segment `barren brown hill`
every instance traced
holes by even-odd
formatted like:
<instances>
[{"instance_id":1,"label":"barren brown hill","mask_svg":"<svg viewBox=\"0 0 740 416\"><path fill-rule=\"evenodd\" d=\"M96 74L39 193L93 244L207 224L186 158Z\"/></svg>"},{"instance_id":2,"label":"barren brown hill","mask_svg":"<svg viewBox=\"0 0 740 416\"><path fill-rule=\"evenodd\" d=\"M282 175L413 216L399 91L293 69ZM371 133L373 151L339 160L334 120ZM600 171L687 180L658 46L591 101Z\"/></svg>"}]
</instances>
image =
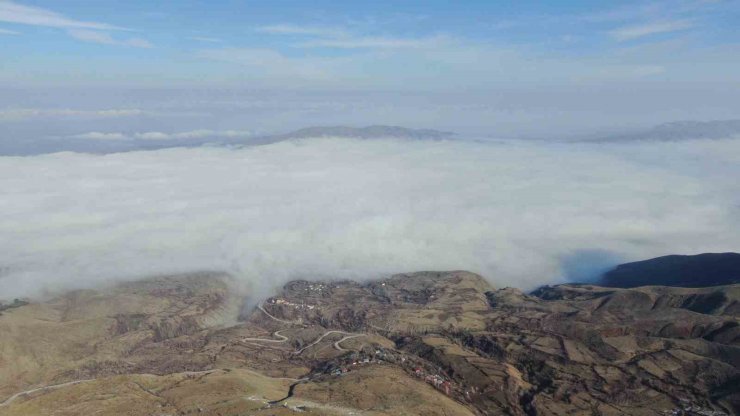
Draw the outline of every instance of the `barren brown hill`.
<instances>
[{"instance_id":1,"label":"barren brown hill","mask_svg":"<svg viewBox=\"0 0 740 416\"><path fill-rule=\"evenodd\" d=\"M457 271L404 274L365 283L346 281L293 281L280 292L237 316L247 294L237 294L228 275L206 274L151 279L106 289L72 292L47 301L13 305L0 315L0 415L152 414L261 415L313 414L398 415L661 415L665 414L728 415L740 411L739 285L692 289L664 287L620 289L581 285L548 286L528 295L512 288L494 289L476 274Z\"/></svg>"}]
</instances>

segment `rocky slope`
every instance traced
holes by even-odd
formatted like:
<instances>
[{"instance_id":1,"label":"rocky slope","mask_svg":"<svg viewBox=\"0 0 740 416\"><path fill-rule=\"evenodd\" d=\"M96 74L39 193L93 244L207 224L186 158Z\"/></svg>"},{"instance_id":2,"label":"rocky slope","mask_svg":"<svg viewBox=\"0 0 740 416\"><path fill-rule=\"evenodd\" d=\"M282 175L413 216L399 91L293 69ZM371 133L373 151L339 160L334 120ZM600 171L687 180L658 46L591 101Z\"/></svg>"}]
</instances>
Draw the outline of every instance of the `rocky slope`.
<instances>
[{"instance_id":1,"label":"rocky slope","mask_svg":"<svg viewBox=\"0 0 740 416\"><path fill-rule=\"evenodd\" d=\"M244 298L232 290L227 276L207 275L162 278L125 285L103 291L74 292L45 302L33 302L5 310L0 318L0 414L144 414L279 415L287 414L446 415L727 415L740 413L740 285L693 289L654 286L626 289L579 285L546 286L529 295L512 288L494 289L481 277L466 271L409 273L364 283L345 281L293 281L276 295L241 313L241 322L233 321Z\"/></svg>"}]
</instances>

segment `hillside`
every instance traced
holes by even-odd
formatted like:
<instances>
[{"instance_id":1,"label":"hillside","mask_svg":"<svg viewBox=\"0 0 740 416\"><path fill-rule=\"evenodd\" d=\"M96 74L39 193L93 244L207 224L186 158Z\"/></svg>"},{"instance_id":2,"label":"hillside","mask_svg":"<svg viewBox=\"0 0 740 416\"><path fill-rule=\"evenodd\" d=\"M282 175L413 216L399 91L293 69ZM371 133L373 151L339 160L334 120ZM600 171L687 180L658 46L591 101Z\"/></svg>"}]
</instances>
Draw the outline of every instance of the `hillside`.
<instances>
[{"instance_id":1,"label":"hillside","mask_svg":"<svg viewBox=\"0 0 740 416\"><path fill-rule=\"evenodd\" d=\"M32 302L4 310L0 322L0 415L123 414L237 414L270 415L307 414L422 415L654 415L685 408L694 409L682 414L726 415L739 412L740 285L698 289L662 287L620 289L583 285L545 286L530 296L511 288L494 289L479 275L458 271L403 274L364 283L345 281L293 281L276 295L238 314L243 297L235 295L229 276L210 274L166 277L130 283L99 291L75 291L44 302Z\"/></svg>"}]
</instances>

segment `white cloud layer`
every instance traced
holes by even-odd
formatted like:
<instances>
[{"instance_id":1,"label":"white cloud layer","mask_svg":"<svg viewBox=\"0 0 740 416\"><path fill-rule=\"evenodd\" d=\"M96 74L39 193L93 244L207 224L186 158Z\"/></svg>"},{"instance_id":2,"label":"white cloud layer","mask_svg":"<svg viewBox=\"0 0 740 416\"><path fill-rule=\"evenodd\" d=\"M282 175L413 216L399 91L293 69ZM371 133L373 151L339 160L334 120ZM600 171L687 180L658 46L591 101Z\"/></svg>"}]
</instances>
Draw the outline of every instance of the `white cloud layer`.
<instances>
[{"instance_id":1,"label":"white cloud layer","mask_svg":"<svg viewBox=\"0 0 740 416\"><path fill-rule=\"evenodd\" d=\"M215 130L201 129L197 130L171 133L160 132L156 131L131 133L129 134L117 132L102 132L94 131L71 136L73 138L96 140L171 140L200 139L212 137L231 138L244 138L253 136L254 132L241 130Z\"/></svg>"},{"instance_id":2,"label":"white cloud layer","mask_svg":"<svg viewBox=\"0 0 740 416\"><path fill-rule=\"evenodd\" d=\"M727 140L617 145L557 144L522 142L481 143L453 141L435 142L369 141L317 139L241 149L203 148L124 153L101 156L67 153L30 157L0 157L0 267L0 292L3 297L38 295L46 291L98 285L111 280L135 279L145 275L203 270L226 270L259 290L266 290L293 278L332 277L358 279L405 271L463 269L479 272L496 285L530 288L562 278L565 258L570 262L583 250L603 250L630 261L664 254L740 250L740 141Z\"/></svg>"}]
</instances>

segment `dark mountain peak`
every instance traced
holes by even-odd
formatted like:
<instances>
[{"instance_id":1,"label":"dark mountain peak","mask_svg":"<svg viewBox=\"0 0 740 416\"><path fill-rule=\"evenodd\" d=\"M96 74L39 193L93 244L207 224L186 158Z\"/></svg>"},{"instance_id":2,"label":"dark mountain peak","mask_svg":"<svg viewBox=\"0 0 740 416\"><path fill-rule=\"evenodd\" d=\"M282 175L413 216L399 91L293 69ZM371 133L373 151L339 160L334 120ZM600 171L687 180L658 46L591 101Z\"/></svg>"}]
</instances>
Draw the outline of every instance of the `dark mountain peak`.
<instances>
[{"instance_id":1,"label":"dark mountain peak","mask_svg":"<svg viewBox=\"0 0 740 416\"><path fill-rule=\"evenodd\" d=\"M669 255L642 261L623 264L604 274L600 283L602 286L626 288L653 285L688 287L703 287L733 284L740 282L740 253L733 253L707 253L696 255Z\"/></svg>"}]
</instances>

